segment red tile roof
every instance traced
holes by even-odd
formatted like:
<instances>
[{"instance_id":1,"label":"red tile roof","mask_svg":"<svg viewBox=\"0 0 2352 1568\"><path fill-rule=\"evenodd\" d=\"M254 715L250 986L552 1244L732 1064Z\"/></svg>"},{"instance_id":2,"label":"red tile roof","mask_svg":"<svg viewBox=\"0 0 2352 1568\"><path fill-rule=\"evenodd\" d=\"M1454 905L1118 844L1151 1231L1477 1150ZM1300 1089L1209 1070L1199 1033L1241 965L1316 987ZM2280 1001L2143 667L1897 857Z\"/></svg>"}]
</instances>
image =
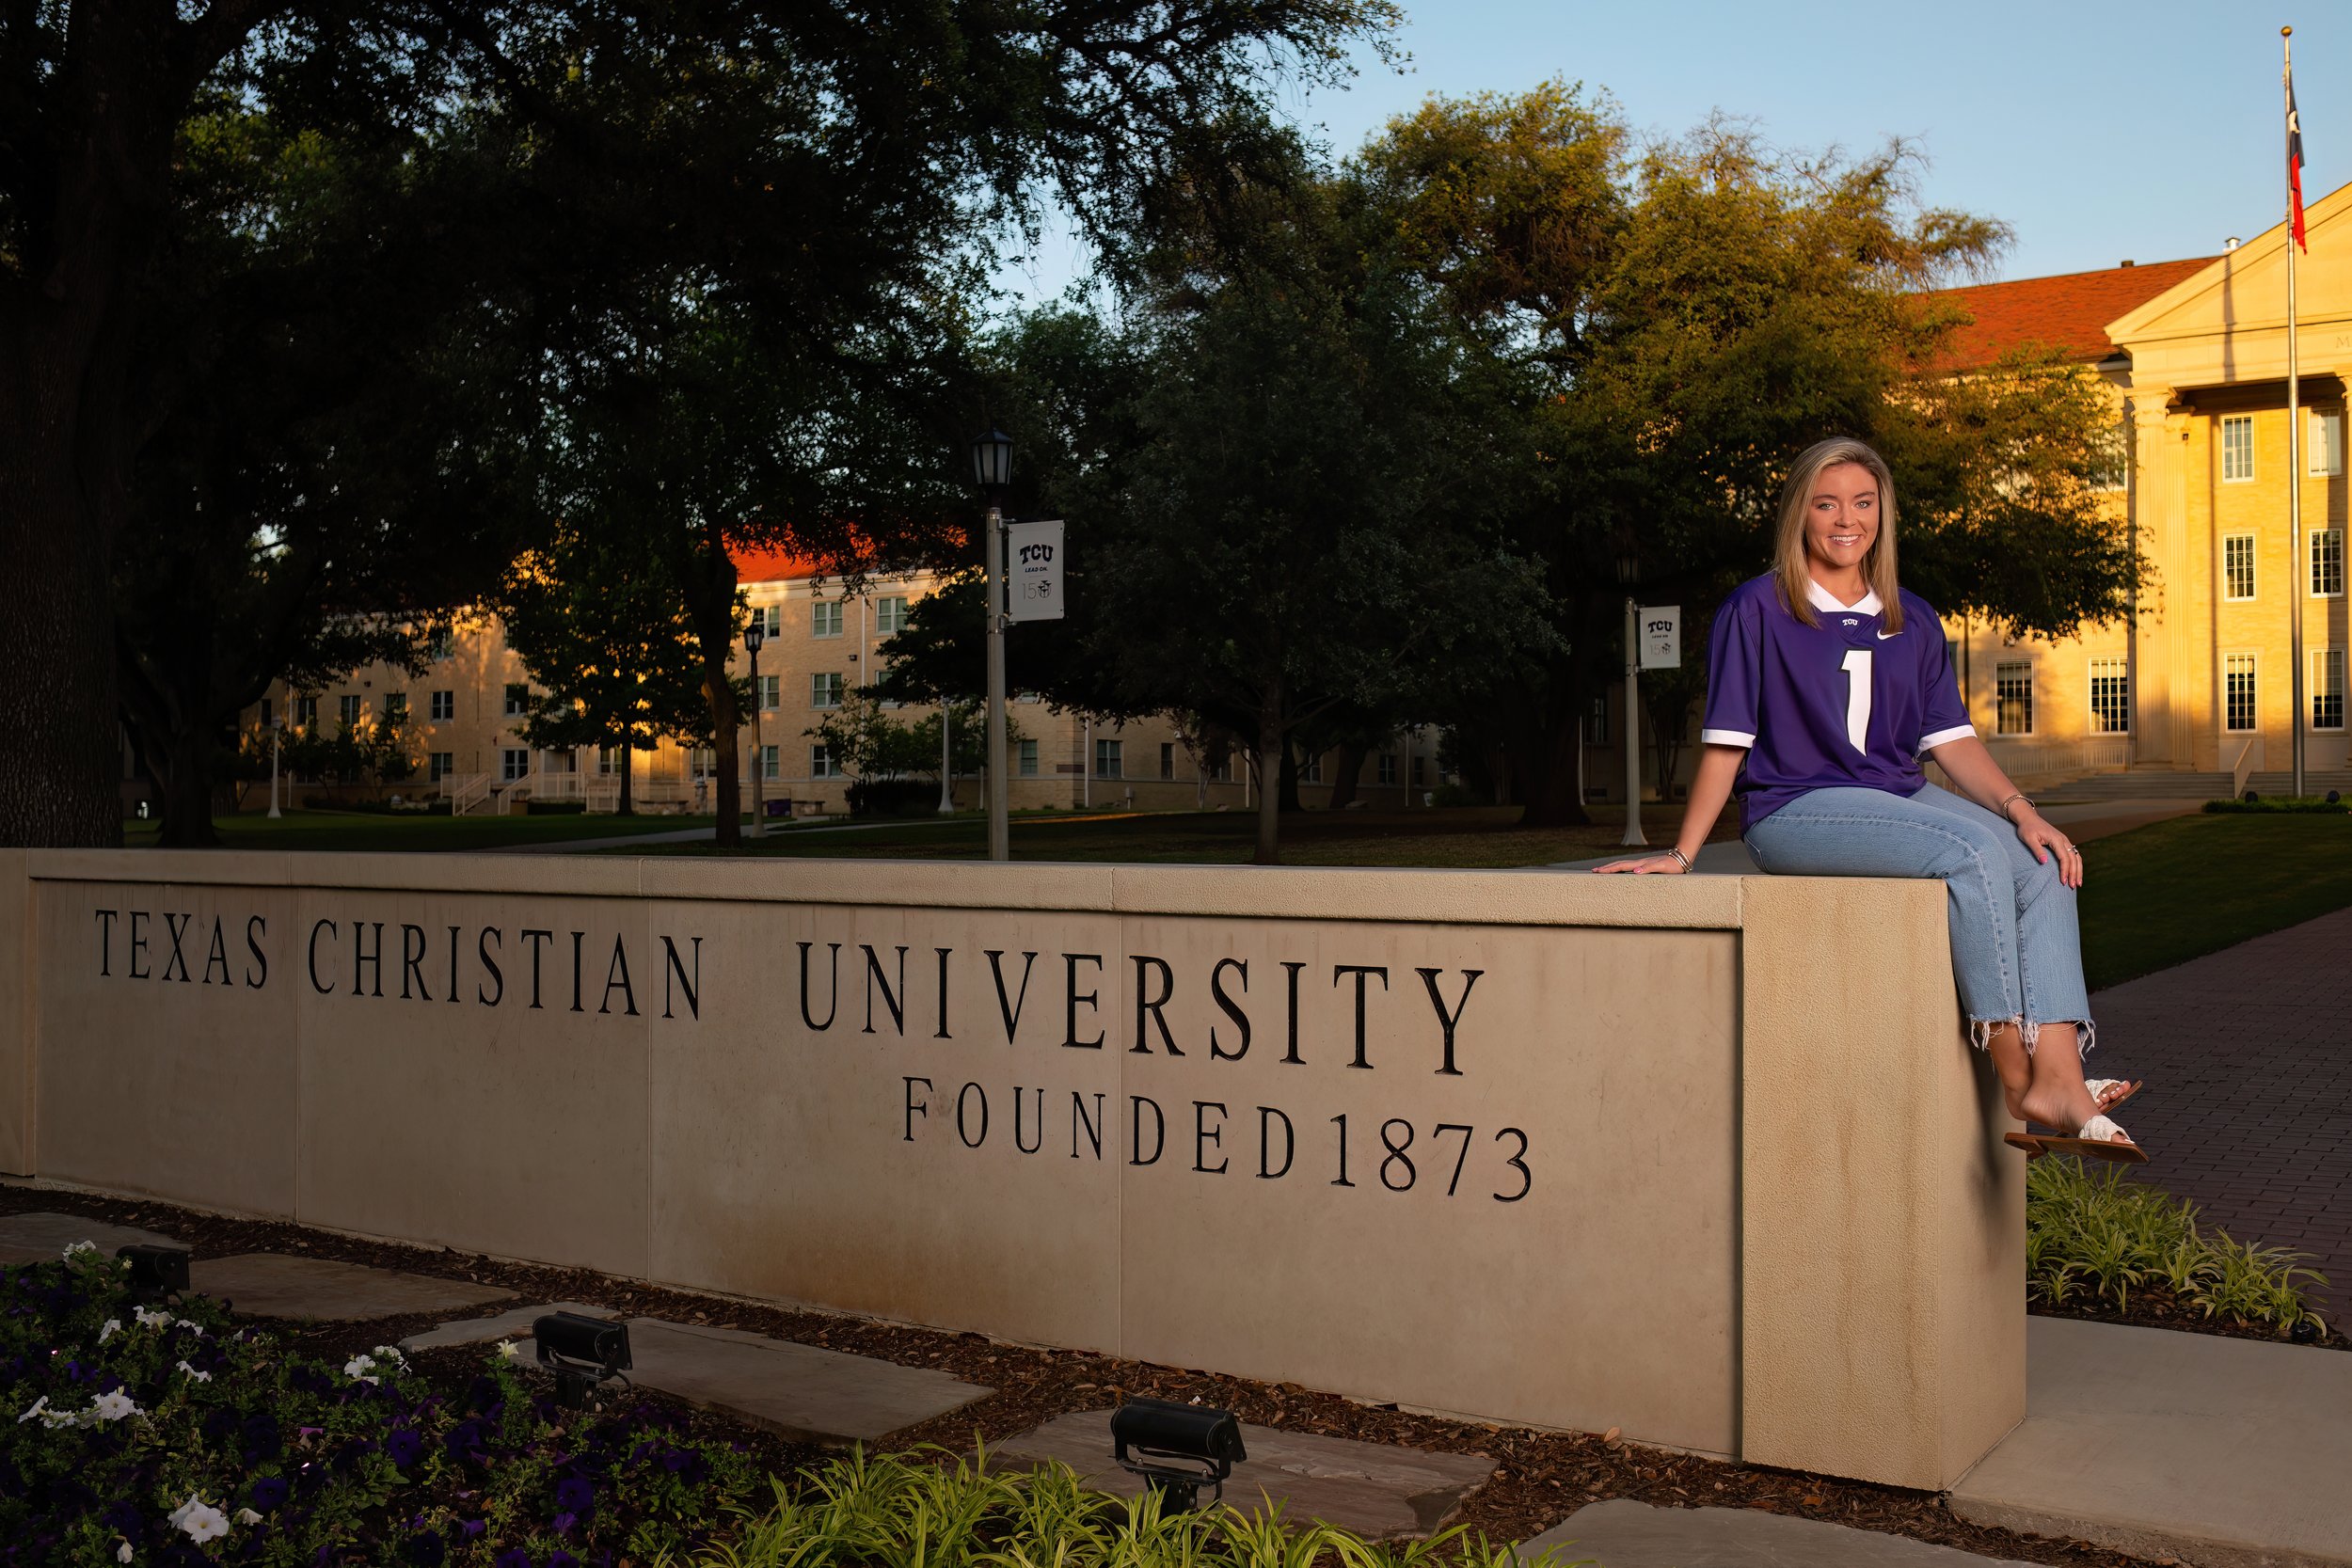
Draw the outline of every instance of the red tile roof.
<instances>
[{"instance_id":1,"label":"red tile roof","mask_svg":"<svg viewBox=\"0 0 2352 1568\"><path fill-rule=\"evenodd\" d=\"M2120 351L2106 336L2105 326L2219 259L2205 257L1937 291L1929 296L1940 306L1956 306L1974 320L1954 328L1943 370L1961 371L1987 368L2009 351L2028 345L2060 351L2077 361L2095 362Z\"/></svg>"},{"instance_id":2,"label":"red tile roof","mask_svg":"<svg viewBox=\"0 0 2352 1568\"><path fill-rule=\"evenodd\" d=\"M785 549L759 546L735 546L732 550L739 583L803 580L820 576L823 565L814 558Z\"/></svg>"}]
</instances>

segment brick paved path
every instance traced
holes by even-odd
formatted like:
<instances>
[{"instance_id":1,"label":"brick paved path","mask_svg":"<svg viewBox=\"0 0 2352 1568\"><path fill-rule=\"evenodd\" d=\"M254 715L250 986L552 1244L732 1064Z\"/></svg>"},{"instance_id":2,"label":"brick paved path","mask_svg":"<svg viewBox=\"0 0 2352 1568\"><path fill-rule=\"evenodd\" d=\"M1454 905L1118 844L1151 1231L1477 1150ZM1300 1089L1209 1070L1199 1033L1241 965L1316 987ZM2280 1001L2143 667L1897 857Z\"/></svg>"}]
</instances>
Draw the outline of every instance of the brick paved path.
<instances>
[{"instance_id":1,"label":"brick paved path","mask_svg":"<svg viewBox=\"0 0 2352 1568\"><path fill-rule=\"evenodd\" d=\"M2092 1076L2145 1078L2149 1085L2117 1117L2153 1157L2137 1174L2200 1206L2201 1222L2244 1239L2312 1253L2340 1313L2352 1302L2352 910L2344 910L2106 990L2091 998L2100 1043L2089 1061Z\"/></svg>"}]
</instances>

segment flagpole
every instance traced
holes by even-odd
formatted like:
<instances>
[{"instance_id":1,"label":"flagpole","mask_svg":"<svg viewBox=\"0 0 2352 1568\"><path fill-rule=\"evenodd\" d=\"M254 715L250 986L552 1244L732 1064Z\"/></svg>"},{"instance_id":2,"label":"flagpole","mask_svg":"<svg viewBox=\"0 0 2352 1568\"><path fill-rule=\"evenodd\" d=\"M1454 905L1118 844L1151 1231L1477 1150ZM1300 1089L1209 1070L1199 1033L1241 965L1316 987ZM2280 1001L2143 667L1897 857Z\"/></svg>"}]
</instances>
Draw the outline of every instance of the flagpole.
<instances>
[{"instance_id":1,"label":"flagpole","mask_svg":"<svg viewBox=\"0 0 2352 1568\"><path fill-rule=\"evenodd\" d=\"M2309 566L2302 535L2300 497L2302 479L2301 435L2296 334L2296 257L2295 168L2290 158L2285 243L2287 311L2286 333L2289 511L2291 566L2289 578L2291 617L2293 725L2292 733L2293 797L2305 795L2305 724L2303 602L2308 591ZM2296 132L2292 85L2292 26L2280 28L2284 54L2282 78L2290 149Z\"/></svg>"}]
</instances>

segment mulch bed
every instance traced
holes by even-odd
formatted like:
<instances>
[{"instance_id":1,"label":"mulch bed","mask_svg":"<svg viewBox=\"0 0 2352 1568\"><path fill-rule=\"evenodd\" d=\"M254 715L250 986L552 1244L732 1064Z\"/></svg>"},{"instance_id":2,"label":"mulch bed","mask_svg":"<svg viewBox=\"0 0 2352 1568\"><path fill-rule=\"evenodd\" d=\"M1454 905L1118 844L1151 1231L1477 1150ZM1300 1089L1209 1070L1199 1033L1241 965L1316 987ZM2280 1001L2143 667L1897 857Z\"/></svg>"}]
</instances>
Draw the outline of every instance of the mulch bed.
<instances>
[{"instance_id":1,"label":"mulch bed","mask_svg":"<svg viewBox=\"0 0 2352 1568\"><path fill-rule=\"evenodd\" d=\"M472 1255L349 1237L284 1223L223 1218L156 1202L116 1199L0 1182L0 1213L56 1211L159 1230L188 1243L200 1258L266 1250L501 1286L525 1303L571 1300L674 1322L714 1324L915 1367L934 1368L997 1391L981 1402L891 1436L894 1449L928 1443L967 1451L975 1436L997 1444L1062 1414L1104 1408L1132 1394L1202 1402L1232 1410L1245 1422L1359 1441L1491 1457L1499 1468L1451 1520L1497 1542L1525 1539L1548 1529L1589 1501L1624 1497L1661 1506L1746 1507L1891 1533L1992 1557L2086 1568L2121 1568L2143 1560L2105 1548L1975 1526L1949 1513L1939 1495L1761 1467L1630 1445L1609 1436L1512 1429L1431 1417L1309 1390L1076 1352L1012 1345L984 1337L799 1310L667 1289L585 1271L505 1262ZM443 1320L436 1313L350 1323L273 1324L304 1348L342 1354L410 1335ZM812 1451L707 1412L696 1418L711 1434L747 1441L782 1475L810 1462ZM431 1375L471 1370L478 1347L428 1353L412 1360Z\"/></svg>"},{"instance_id":2,"label":"mulch bed","mask_svg":"<svg viewBox=\"0 0 2352 1568\"><path fill-rule=\"evenodd\" d=\"M2234 1319L2210 1318L2192 1304L2179 1300L2167 1289L2157 1284L2133 1291L2128 1308L2120 1311L2108 1303L2032 1304L2028 1309L2032 1315L2158 1328L2343 1351L2352 1350L2352 1344L2337 1323L2329 1323L2325 1333L2308 1339L2292 1339L2273 1327Z\"/></svg>"}]
</instances>

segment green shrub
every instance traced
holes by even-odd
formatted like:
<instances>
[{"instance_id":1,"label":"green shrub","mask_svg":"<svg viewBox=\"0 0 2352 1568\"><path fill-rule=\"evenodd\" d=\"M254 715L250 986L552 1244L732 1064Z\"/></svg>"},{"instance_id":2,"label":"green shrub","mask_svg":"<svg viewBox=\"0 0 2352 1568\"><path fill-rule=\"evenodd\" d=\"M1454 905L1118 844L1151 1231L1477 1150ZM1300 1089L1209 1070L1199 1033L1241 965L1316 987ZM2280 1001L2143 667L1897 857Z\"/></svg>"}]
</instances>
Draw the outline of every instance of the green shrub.
<instances>
[{"instance_id":1,"label":"green shrub","mask_svg":"<svg viewBox=\"0 0 2352 1568\"><path fill-rule=\"evenodd\" d=\"M992 1471L984 1455L947 1463L943 1449L930 1457L850 1454L803 1473L794 1486L776 1481L774 1508L746 1525L739 1538L657 1562L704 1568L1311 1568L1327 1559L1338 1568L1581 1568L1542 1558L1521 1560L1512 1544L1493 1545L1456 1528L1423 1542L1379 1544L1319 1523L1295 1527L1276 1510L1209 1506L1197 1513L1165 1513L1156 1494L1127 1500L1088 1488L1071 1468L1057 1462L1034 1470Z\"/></svg>"},{"instance_id":2,"label":"green shrub","mask_svg":"<svg viewBox=\"0 0 2352 1568\"><path fill-rule=\"evenodd\" d=\"M2267 1324L2284 1334L2305 1322L2323 1333L2326 1326L2303 1291L2328 1282L2303 1263L2307 1255L2234 1240L2223 1232L2203 1232L2196 1223L2196 1208L2153 1187L2125 1180L2120 1166L2103 1165L2094 1173L2074 1157L2046 1157L2029 1166L2026 1248L2029 1298L2059 1306L2086 1295L2127 1310L2134 1291L2160 1285L2181 1305L2210 1318Z\"/></svg>"},{"instance_id":3,"label":"green shrub","mask_svg":"<svg viewBox=\"0 0 2352 1568\"><path fill-rule=\"evenodd\" d=\"M851 816L918 816L936 815L940 790L938 783L916 778L866 777L850 782L845 792Z\"/></svg>"},{"instance_id":4,"label":"green shrub","mask_svg":"<svg viewBox=\"0 0 2352 1568\"><path fill-rule=\"evenodd\" d=\"M586 811L586 801L579 800L539 800L533 799L524 801L525 815L580 815Z\"/></svg>"},{"instance_id":5,"label":"green shrub","mask_svg":"<svg viewBox=\"0 0 2352 1568\"><path fill-rule=\"evenodd\" d=\"M2312 797L2296 798L2260 798L2250 800L2233 799L2208 800L2202 807L2203 813L2216 815L2237 814L2256 815L2285 814L2342 815L2352 811L2352 803Z\"/></svg>"}]
</instances>

